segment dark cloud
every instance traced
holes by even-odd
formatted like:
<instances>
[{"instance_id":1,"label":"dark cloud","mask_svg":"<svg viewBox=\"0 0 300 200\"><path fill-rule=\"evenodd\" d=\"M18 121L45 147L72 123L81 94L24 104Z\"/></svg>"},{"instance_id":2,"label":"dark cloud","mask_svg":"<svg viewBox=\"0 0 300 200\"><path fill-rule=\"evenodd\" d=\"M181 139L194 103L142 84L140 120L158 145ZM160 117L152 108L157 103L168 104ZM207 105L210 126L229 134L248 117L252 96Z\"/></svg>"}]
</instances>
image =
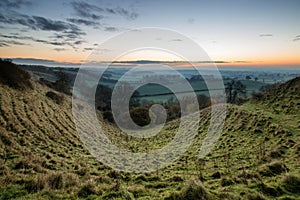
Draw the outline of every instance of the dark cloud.
<instances>
[{"instance_id":1,"label":"dark cloud","mask_svg":"<svg viewBox=\"0 0 300 200\"><path fill-rule=\"evenodd\" d=\"M0 41L0 47L4 47L9 46L7 43L3 42Z\"/></svg>"},{"instance_id":2,"label":"dark cloud","mask_svg":"<svg viewBox=\"0 0 300 200\"><path fill-rule=\"evenodd\" d=\"M104 27L104 31L113 32L115 32L119 30L117 27L113 27L112 26L108 27Z\"/></svg>"},{"instance_id":3,"label":"dark cloud","mask_svg":"<svg viewBox=\"0 0 300 200\"><path fill-rule=\"evenodd\" d=\"M72 18L68 18L67 21L68 21L75 24L82 25L82 24L88 26L97 26L101 24L99 22L95 22L90 20L80 19Z\"/></svg>"},{"instance_id":4,"label":"dark cloud","mask_svg":"<svg viewBox=\"0 0 300 200\"><path fill-rule=\"evenodd\" d=\"M83 1L75 1L71 3L76 15L82 18L97 20L104 18L104 15L110 14L111 15L118 15L130 20L133 20L137 18L138 17L138 13L119 7L113 8L108 8L100 7L96 5L93 5Z\"/></svg>"},{"instance_id":5,"label":"dark cloud","mask_svg":"<svg viewBox=\"0 0 300 200\"><path fill-rule=\"evenodd\" d=\"M292 40L295 41L293 42L300 41L300 35L299 35L295 36L296 37Z\"/></svg>"},{"instance_id":6,"label":"dark cloud","mask_svg":"<svg viewBox=\"0 0 300 200\"><path fill-rule=\"evenodd\" d=\"M28 44L21 42L13 40L0 40L0 46L2 47L14 45L28 45Z\"/></svg>"},{"instance_id":7,"label":"dark cloud","mask_svg":"<svg viewBox=\"0 0 300 200\"><path fill-rule=\"evenodd\" d=\"M187 22L190 24L194 24L195 20L194 18L190 18L186 20L188 21Z\"/></svg>"},{"instance_id":8,"label":"dark cloud","mask_svg":"<svg viewBox=\"0 0 300 200\"><path fill-rule=\"evenodd\" d=\"M76 15L82 18L86 18L96 20L102 19L104 17L100 14L94 14L96 13L105 11L103 9L96 6L82 1L79 2L75 1L77 2L72 2L71 4L74 10Z\"/></svg>"},{"instance_id":9,"label":"dark cloud","mask_svg":"<svg viewBox=\"0 0 300 200\"><path fill-rule=\"evenodd\" d=\"M23 0L1 0L0 3L0 9L6 10L9 9L18 9L24 6L28 6L32 5L32 2L31 1Z\"/></svg>"},{"instance_id":10,"label":"dark cloud","mask_svg":"<svg viewBox=\"0 0 300 200\"><path fill-rule=\"evenodd\" d=\"M176 42L182 42L184 40L180 39L173 39L169 41Z\"/></svg>"},{"instance_id":11,"label":"dark cloud","mask_svg":"<svg viewBox=\"0 0 300 200\"><path fill-rule=\"evenodd\" d=\"M64 48L54 48L53 50L60 52L61 51L66 51L66 49Z\"/></svg>"},{"instance_id":12,"label":"dark cloud","mask_svg":"<svg viewBox=\"0 0 300 200\"><path fill-rule=\"evenodd\" d=\"M24 43L16 41L14 40L21 40L34 41L34 42L46 44L56 46L69 46L73 48L75 48L76 45L79 45L85 42L86 41L81 40L73 41L65 40L63 36L61 41L59 41L55 39L54 40L50 38L49 40L39 39L30 36L12 35L8 35L0 34L0 37L3 38L8 39L12 39L16 42L19 42L14 44L20 45L25 45ZM7 43L9 44L13 44L14 43Z\"/></svg>"},{"instance_id":13,"label":"dark cloud","mask_svg":"<svg viewBox=\"0 0 300 200\"><path fill-rule=\"evenodd\" d=\"M31 37L25 36L21 36L17 33L11 33L11 35L6 35L0 34L0 37L4 38L13 39L14 39L29 40L33 38Z\"/></svg>"},{"instance_id":14,"label":"dark cloud","mask_svg":"<svg viewBox=\"0 0 300 200\"><path fill-rule=\"evenodd\" d=\"M13 12L9 12L5 14L7 15L0 14L0 23L4 24L15 25L21 25L26 27L32 30L43 31L49 31L54 32L54 36L49 37L49 40L44 40L26 36L14 35L1 35L2 38L14 39L23 40L32 40L32 41L56 46L60 46L67 45L75 48L75 46L83 43L82 36L87 34L81 30L76 24L70 23L58 20L54 20L39 16L30 16Z\"/></svg>"},{"instance_id":15,"label":"dark cloud","mask_svg":"<svg viewBox=\"0 0 300 200\"><path fill-rule=\"evenodd\" d=\"M51 31L58 32L68 32L78 36L80 35L84 35L85 33L77 26L73 24L62 21L50 19L38 16L30 16L22 14L14 13L9 13L6 15L0 14L0 23L4 24L8 24L12 25L16 24L17 25L21 25L29 28L33 30Z\"/></svg>"},{"instance_id":16,"label":"dark cloud","mask_svg":"<svg viewBox=\"0 0 300 200\"><path fill-rule=\"evenodd\" d=\"M114 9L108 9L106 10L113 14L118 14L130 20L133 20L137 18L138 17L138 13L134 12L131 12L123 8L118 7Z\"/></svg>"},{"instance_id":17,"label":"dark cloud","mask_svg":"<svg viewBox=\"0 0 300 200\"><path fill-rule=\"evenodd\" d=\"M93 50L95 48L84 48L84 50L89 51Z\"/></svg>"},{"instance_id":18,"label":"dark cloud","mask_svg":"<svg viewBox=\"0 0 300 200\"><path fill-rule=\"evenodd\" d=\"M273 34L259 34L259 37L273 37Z\"/></svg>"}]
</instances>

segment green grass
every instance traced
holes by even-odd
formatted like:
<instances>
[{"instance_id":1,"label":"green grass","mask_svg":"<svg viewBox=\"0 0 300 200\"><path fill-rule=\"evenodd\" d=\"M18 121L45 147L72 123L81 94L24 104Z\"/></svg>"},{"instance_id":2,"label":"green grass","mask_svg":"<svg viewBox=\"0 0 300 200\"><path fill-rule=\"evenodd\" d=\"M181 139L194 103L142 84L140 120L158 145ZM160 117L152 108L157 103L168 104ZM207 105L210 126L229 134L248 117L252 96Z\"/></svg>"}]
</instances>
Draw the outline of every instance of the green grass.
<instances>
[{"instance_id":1,"label":"green grass","mask_svg":"<svg viewBox=\"0 0 300 200\"><path fill-rule=\"evenodd\" d=\"M19 91L0 84L0 199L275 199L299 199L299 181L300 167L299 163L300 147L300 113L295 111L285 112L294 109L298 100L293 90L286 90L290 94L285 94L277 100L270 97L258 102L251 101L239 106L229 105L225 125L221 136L213 151L203 160L198 160L198 154L210 120L210 108L202 111L198 134L187 152L173 163L165 168L151 173L133 174L115 171L101 163L92 157L79 139L72 117L70 97L64 96L63 104L57 104L46 96L49 88L33 82L35 90ZM178 119L168 123L158 135L148 139L133 138L124 134L115 126L102 121L101 123L112 142L118 146L133 152L145 152L163 147L174 137L178 128ZM278 113L278 107L273 108L279 102L297 102L284 109Z\"/></svg>"}]
</instances>

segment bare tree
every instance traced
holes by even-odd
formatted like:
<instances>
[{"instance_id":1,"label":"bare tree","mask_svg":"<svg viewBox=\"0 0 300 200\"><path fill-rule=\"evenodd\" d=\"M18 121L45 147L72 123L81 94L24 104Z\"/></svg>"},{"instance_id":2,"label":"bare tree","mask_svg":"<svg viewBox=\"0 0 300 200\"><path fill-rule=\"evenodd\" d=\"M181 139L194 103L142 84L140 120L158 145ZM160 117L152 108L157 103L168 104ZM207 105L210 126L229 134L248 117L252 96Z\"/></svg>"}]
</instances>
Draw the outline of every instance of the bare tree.
<instances>
[{"instance_id":1,"label":"bare tree","mask_svg":"<svg viewBox=\"0 0 300 200\"><path fill-rule=\"evenodd\" d=\"M228 100L226 100L230 103L235 103L235 104L240 102L240 96L245 97L246 93L246 87L241 81L237 80L231 80L225 84L226 86L226 91Z\"/></svg>"}]
</instances>

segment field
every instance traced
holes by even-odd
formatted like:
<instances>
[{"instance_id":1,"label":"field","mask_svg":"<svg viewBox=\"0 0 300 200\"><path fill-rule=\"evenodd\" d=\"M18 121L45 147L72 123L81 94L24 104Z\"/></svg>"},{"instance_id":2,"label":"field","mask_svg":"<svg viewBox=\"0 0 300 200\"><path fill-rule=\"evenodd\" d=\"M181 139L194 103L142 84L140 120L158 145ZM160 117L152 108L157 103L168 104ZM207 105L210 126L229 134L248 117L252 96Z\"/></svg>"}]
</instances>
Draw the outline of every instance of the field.
<instances>
[{"instance_id":1,"label":"field","mask_svg":"<svg viewBox=\"0 0 300 200\"><path fill-rule=\"evenodd\" d=\"M189 149L182 157L166 168L151 173L133 174L118 172L99 162L91 156L79 139L72 117L70 97L65 95L63 103L57 104L45 94L52 89L34 82L34 90L19 91L2 84L0 86L0 186L0 199L275 199L299 199L300 183L300 147L299 78L278 88L260 100L256 101L252 100L240 106L228 105L226 123L221 136L213 151L204 159L198 159L198 154L209 123L210 115L210 108L202 111L198 134ZM133 152L143 152L162 147L172 139L179 124L177 120L169 122L157 136L147 139L139 139L131 137L128 144L128 140L115 125L102 121L100 115L100 120L109 137L115 144L124 149L128 148Z\"/></svg>"}]
</instances>

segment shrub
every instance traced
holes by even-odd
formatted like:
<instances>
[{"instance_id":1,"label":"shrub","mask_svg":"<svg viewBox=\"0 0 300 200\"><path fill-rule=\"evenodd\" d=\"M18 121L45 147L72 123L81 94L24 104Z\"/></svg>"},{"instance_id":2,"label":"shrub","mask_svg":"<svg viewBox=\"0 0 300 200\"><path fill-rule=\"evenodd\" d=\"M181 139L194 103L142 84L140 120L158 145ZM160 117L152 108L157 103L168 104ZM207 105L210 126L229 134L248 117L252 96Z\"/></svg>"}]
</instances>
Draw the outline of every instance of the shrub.
<instances>
[{"instance_id":1,"label":"shrub","mask_svg":"<svg viewBox=\"0 0 300 200\"><path fill-rule=\"evenodd\" d=\"M234 181L228 178L222 178L221 181L221 186L223 186L223 187L232 185L234 182Z\"/></svg>"},{"instance_id":2,"label":"shrub","mask_svg":"<svg viewBox=\"0 0 300 200\"><path fill-rule=\"evenodd\" d=\"M37 178L26 180L24 182L24 186L28 193L35 193L39 191L44 189L46 186L46 181L44 177L42 176L38 176Z\"/></svg>"},{"instance_id":3,"label":"shrub","mask_svg":"<svg viewBox=\"0 0 300 200\"><path fill-rule=\"evenodd\" d=\"M283 192L280 188L281 187L275 187L269 186L263 183L259 184L259 189L265 194L269 196L276 197L280 196L284 193Z\"/></svg>"},{"instance_id":4,"label":"shrub","mask_svg":"<svg viewBox=\"0 0 300 200\"><path fill-rule=\"evenodd\" d=\"M79 183L79 179L77 175L72 173L67 173L64 177L65 181L64 179L64 187L67 188L77 186Z\"/></svg>"},{"instance_id":5,"label":"shrub","mask_svg":"<svg viewBox=\"0 0 300 200\"><path fill-rule=\"evenodd\" d=\"M97 194L97 192L95 186L92 182L87 182L89 183L84 184L79 190L77 194L78 194L78 197L81 197L85 198L91 195L93 195Z\"/></svg>"},{"instance_id":6,"label":"shrub","mask_svg":"<svg viewBox=\"0 0 300 200\"><path fill-rule=\"evenodd\" d=\"M51 174L48 177L48 186L52 189L62 189L64 186L64 178L62 173L53 174L55 173Z\"/></svg>"},{"instance_id":7,"label":"shrub","mask_svg":"<svg viewBox=\"0 0 300 200\"><path fill-rule=\"evenodd\" d=\"M58 78L58 80L54 83L53 84L53 88L58 91L64 93L68 95L71 95L70 88L69 83L70 85L70 77L65 73L61 71L60 71L56 74Z\"/></svg>"},{"instance_id":8,"label":"shrub","mask_svg":"<svg viewBox=\"0 0 300 200\"><path fill-rule=\"evenodd\" d=\"M104 111L103 113L102 111L103 119L104 119L108 121L109 122L114 123L114 120L113 115L111 111Z\"/></svg>"},{"instance_id":9,"label":"shrub","mask_svg":"<svg viewBox=\"0 0 300 200\"><path fill-rule=\"evenodd\" d=\"M211 176L216 179L222 178L221 177L221 173L217 171L218 172L213 173Z\"/></svg>"},{"instance_id":10,"label":"shrub","mask_svg":"<svg viewBox=\"0 0 300 200\"><path fill-rule=\"evenodd\" d=\"M282 162L276 161L275 161L271 163L263 166L259 171L259 173L263 176L270 176L268 177L280 174L287 171L288 170L286 166Z\"/></svg>"},{"instance_id":11,"label":"shrub","mask_svg":"<svg viewBox=\"0 0 300 200\"><path fill-rule=\"evenodd\" d=\"M54 92L50 91L49 90L46 94L47 97L51 99L56 103L58 104L62 104L64 99L63 95L60 95Z\"/></svg>"},{"instance_id":12,"label":"shrub","mask_svg":"<svg viewBox=\"0 0 300 200\"><path fill-rule=\"evenodd\" d=\"M151 121L149 114L149 110L147 108L143 107L137 107L130 110L130 115L132 119L136 124L140 126L144 126L148 125Z\"/></svg>"},{"instance_id":13,"label":"shrub","mask_svg":"<svg viewBox=\"0 0 300 200\"><path fill-rule=\"evenodd\" d=\"M300 194L300 178L299 176L291 175L287 175L283 178L282 183L282 187L287 191L291 193L298 194Z\"/></svg>"}]
</instances>

